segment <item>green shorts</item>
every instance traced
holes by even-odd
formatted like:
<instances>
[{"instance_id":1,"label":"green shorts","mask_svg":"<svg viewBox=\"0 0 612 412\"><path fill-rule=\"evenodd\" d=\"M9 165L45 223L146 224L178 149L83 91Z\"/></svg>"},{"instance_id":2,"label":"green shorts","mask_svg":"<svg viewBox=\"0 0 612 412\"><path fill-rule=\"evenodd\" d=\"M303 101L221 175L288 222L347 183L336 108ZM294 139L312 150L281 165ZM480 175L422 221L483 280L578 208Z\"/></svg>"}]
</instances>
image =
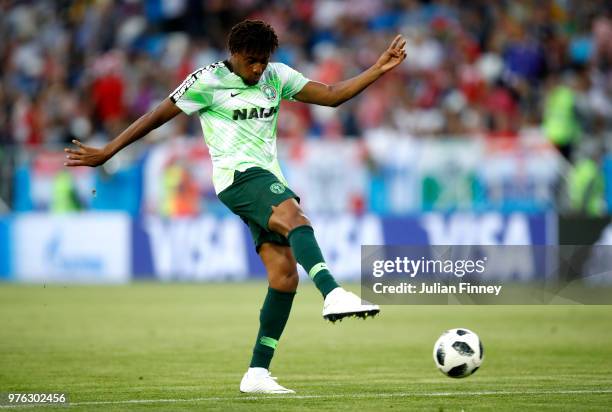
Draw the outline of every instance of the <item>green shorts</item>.
<instances>
[{"instance_id":1,"label":"green shorts","mask_svg":"<svg viewBox=\"0 0 612 412\"><path fill-rule=\"evenodd\" d=\"M276 206L288 199L295 198L299 203L299 198L292 190L287 187L271 172L259 167L252 167L243 172L235 171L233 183L218 194L219 199L235 214L239 216L248 226L255 244L257 252L262 244L267 242L289 246L287 238L275 232L268 230L268 222L272 212L272 206Z\"/></svg>"}]
</instances>

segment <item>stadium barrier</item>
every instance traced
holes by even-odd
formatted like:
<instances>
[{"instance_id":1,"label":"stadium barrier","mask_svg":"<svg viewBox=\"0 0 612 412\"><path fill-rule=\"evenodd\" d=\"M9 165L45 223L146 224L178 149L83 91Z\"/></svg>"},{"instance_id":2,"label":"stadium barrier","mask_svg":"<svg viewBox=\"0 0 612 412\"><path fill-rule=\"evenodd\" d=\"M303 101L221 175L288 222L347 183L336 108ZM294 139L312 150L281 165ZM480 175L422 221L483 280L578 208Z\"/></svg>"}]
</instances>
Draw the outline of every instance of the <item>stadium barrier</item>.
<instances>
[{"instance_id":1,"label":"stadium barrier","mask_svg":"<svg viewBox=\"0 0 612 412\"><path fill-rule=\"evenodd\" d=\"M247 227L236 217L207 215L191 218L168 219L156 216L133 217L121 212L90 212L77 214L55 215L36 213L16 214L0 220L0 250L2 277L21 282L68 282L111 283L126 282L132 279L147 279L165 281L234 281L265 277L264 269L255 251ZM429 213L404 217L385 217L369 214L362 215L344 214L311 216L324 256L338 279L355 281L360 278L361 245L419 245L442 244L469 245L474 244L497 245L556 245L556 215L488 212L484 213Z\"/></svg>"}]
</instances>

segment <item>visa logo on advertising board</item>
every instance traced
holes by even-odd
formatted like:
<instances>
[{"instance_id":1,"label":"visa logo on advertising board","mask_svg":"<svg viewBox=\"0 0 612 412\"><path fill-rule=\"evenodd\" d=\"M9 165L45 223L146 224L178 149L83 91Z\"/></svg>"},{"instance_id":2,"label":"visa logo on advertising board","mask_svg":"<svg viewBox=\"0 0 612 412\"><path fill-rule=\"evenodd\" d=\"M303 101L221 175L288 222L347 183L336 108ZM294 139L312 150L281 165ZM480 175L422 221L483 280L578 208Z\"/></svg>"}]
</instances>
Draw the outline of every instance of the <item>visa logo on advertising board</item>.
<instances>
[{"instance_id":1,"label":"visa logo on advertising board","mask_svg":"<svg viewBox=\"0 0 612 412\"><path fill-rule=\"evenodd\" d=\"M130 219L126 213L94 213L67 215L53 215L33 213L18 215L14 221L13 234L14 246L13 251L14 273L17 280L29 282L55 282L118 283L130 280L131 240Z\"/></svg>"},{"instance_id":2,"label":"visa logo on advertising board","mask_svg":"<svg viewBox=\"0 0 612 412\"><path fill-rule=\"evenodd\" d=\"M446 216L442 214L432 214L425 214L421 220L422 224L428 235L429 243L433 245L528 245L532 244L530 224L527 215L515 213L505 216L499 213L470 214L466 213L458 213Z\"/></svg>"},{"instance_id":3,"label":"visa logo on advertising board","mask_svg":"<svg viewBox=\"0 0 612 412\"><path fill-rule=\"evenodd\" d=\"M198 218L182 219L165 219L152 216L136 221L134 236L134 272L138 278L146 278L152 274L160 280L199 281L242 280L249 278L265 278L265 268L256 254L253 242L247 227L239 218L232 216L221 218L204 215ZM375 216L358 217L348 214L325 217L321 216L312 218L318 240L327 261L338 279L358 279L360 271L360 244L377 244L383 242L383 231L380 219Z\"/></svg>"},{"instance_id":4,"label":"visa logo on advertising board","mask_svg":"<svg viewBox=\"0 0 612 412\"><path fill-rule=\"evenodd\" d=\"M475 214L459 214L448 215L436 214L388 219L374 215L356 216L351 214L323 215L311 216L317 239L325 258L335 277L341 280L358 280L361 268L361 245L380 245L384 244L407 245L452 244L530 244L543 241L546 237L546 220L544 215L531 216L522 214L506 215L497 213ZM265 270L254 250L252 239L245 224L234 216L222 218L210 216L188 219L165 219L157 217L149 217L136 222L134 274L145 279L150 274L161 280L197 281L240 280L252 277L265 278ZM529 278L537 268L532 260L524 259L505 265L501 256L496 261L501 262L503 278Z\"/></svg>"},{"instance_id":5,"label":"visa logo on advertising board","mask_svg":"<svg viewBox=\"0 0 612 412\"><path fill-rule=\"evenodd\" d=\"M247 278L249 273L247 254L246 250L247 244L251 245L243 235L243 224L239 219L231 218L218 219L212 216L204 216L197 218L169 220L157 217L145 218L143 230L148 234L154 273L160 280L238 280Z\"/></svg>"},{"instance_id":6,"label":"visa logo on advertising board","mask_svg":"<svg viewBox=\"0 0 612 412\"><path fill-rule=\"evenodd\" d=\"M546 232L546 215L533 216L530 221L530 215L519 213L506 215L498 213L471 214L467 213L457 213L452 215L434 214L427 214L421 218L421 224L428 236L430 245L466 245L469 249L461 248L466 256L471 254L486 256L488 260L487 267L489 273L494 274L496 279L529 280L544 276L546 272L538 263L542 256L536 256L536 248L514 248L510 254L510 249L499 248L486 246L505 245L525 245L546 244L547 234L538 232Z\"/></svg>"}]
</instances>

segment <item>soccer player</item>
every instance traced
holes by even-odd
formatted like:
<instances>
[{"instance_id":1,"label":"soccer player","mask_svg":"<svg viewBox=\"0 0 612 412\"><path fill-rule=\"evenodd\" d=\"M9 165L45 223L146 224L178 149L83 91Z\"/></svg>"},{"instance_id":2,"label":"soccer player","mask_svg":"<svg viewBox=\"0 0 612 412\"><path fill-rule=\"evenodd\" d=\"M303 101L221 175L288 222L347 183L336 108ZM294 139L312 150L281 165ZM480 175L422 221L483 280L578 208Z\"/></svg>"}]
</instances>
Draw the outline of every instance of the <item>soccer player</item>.
<instances>
[{"instance_id":1,"label":"soccer player","mask_svg":"<svg viewBox=\"0 0 612 412\"><path fill-rule=\"evenodd\" d=\"M352 98L405 59L405 41L400 35L396 36L374 65L357 76L330 86L311 80L284 64L268 62L278 45L278 39L272 27L261 21L246 20L233 27L228 40L230 58L195 71L154 109L137 120L102 149L87 146L75 140L76 148L66 148L67 155L66 166L100 166L120 150L181 113L198 114L213 163L213 183L219 199L248 225L258 253L267 271L269 286L260 314L260 325L250 365L240 384L240 391L248 393L295 393L276 382L268 370L279 339L287 322L298 283L297 262L303 267L323 296L323 317L333 322L348 316L368 317L379 313L379 306L362 301L358 296L339 287L323 259L310 222L299 206L299 197L289 188L278 163L276 145L276 127L281 99L296 100L302 102L335 107Z\"/></svg>"}]
</instances>

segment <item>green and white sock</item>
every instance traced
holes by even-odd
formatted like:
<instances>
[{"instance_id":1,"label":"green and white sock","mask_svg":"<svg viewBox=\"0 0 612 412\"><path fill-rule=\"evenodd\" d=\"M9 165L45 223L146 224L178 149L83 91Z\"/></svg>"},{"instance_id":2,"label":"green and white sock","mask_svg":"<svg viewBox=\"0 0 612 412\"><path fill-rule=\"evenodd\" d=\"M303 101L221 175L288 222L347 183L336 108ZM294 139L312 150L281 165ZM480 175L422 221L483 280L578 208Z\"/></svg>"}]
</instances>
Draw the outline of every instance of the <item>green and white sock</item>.
<instances>
[{"instance_id":1,"label":"green and white sock","mask_svg":"<svg viewBox=\"0 0 612 412\"><path fill-rule=\"evenodd\" d=\"M272 288L268 288L268 292L264 301L260 314L260 327L254 348L250 366L252 368L263 368L268 369L272 359L279 340L285 327L290 313L295 292L284 292L276 290Z\"/></svg>"},{"instance_id":2,"label":"green and white sock","mask_svg":"<svg viewBox=\"0 0 612 412\"><path fill-rule=\"evenodd\" d=\"M314 235L314 231L312 227L307 225L303 225L294 229L288 234L288 238L293 254L297 261L306 271L324 297L335 288L339 287L330 272L323 258L321 251Z\"/></svg>"}]
</instances>

